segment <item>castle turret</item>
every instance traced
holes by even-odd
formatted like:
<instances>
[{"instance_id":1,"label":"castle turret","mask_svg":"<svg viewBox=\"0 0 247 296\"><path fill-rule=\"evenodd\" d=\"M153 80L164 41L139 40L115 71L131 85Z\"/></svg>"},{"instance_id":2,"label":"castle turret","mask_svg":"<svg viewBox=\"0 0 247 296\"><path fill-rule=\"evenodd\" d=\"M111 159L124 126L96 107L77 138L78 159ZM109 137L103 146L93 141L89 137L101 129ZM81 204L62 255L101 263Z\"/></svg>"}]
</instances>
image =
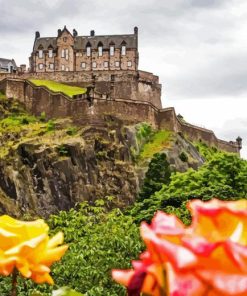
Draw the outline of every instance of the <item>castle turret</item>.
<instances>
[{"instance_id":1,"label":"castle turret","mask_svg":"<svg viewBox=\"0 0 247 296\"><path fill-rule=\"evenodd\" d=\"M238 138L236 140L239 150L243 149L242 148L242 139L239 135Z\"/></svg>"}]
</instances>

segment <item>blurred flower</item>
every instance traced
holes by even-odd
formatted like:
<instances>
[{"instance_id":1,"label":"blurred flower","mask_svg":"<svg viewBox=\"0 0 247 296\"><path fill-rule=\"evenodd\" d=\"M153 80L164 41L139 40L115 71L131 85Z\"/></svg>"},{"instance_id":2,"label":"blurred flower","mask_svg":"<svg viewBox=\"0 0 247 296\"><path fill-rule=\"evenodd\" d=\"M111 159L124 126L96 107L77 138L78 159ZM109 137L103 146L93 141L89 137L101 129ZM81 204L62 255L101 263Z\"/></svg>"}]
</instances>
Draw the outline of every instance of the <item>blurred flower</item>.
<instances>
[{"instance_id":1,"label":"blurred flower","mask_svg":"<svg viewBox=\"0 0 247 296\"><path fill-rule=\"evenodd\" d=\"M133 270L126 271L114 270L113 277L116 281L126 286L128 290L128 295L132 296L136 296L142 293L149 295L192 296L208 295L209 296L233 295L242 296L247 295L247 202L243 200L232 202L225 202L214 199L208 202L203 202L199 200L195 200L189 203L188 206L192 213L192 225L186 228L175 216L171 216L161 212L158 212L153 219L151 225L143 222L141 226L141 235L147 247L147 252L140 256L140 261L133 262Z\"/></svg>"},{"instance_id":2,"label":"blurred flower","mask_svg":"<svg viewBox=\"0 0 247 296\"><path fill-rule=\"evenodd\" d=\"M0 217L0 274L7 276L11 274L16 267L25 278L30 278L37 283L42 283L46 282L53 285L53 281L50 275L50 267L52 263L59 260L64 254L68 247L66 245L60 246L63 242L63 234L60 232L50 239L48 235L49 227L42 219L30 222L19 221L8 216L6 215Z\"/></svg>"}]
</instances>

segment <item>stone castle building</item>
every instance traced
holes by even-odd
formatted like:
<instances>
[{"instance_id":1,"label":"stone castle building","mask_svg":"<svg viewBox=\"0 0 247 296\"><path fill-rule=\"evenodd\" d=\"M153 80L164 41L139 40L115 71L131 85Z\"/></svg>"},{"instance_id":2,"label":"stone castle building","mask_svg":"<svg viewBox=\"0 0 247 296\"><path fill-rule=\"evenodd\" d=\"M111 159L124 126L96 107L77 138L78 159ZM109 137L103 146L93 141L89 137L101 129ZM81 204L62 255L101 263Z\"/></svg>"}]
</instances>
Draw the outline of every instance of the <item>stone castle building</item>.
<instances>
[{"instance_id":1,"label":"stone castle building","mask_svg":"<svg viewBox=\"0 0 247 296\"><path fill-rule=\"evenodd\" d=\"M39 32L36 32L33 50L30 59L30 71L34 73L52 72L59 71L87 71L110 70L129 70L138 71L138 28L135 26L133 34L117 35L108 35L96 36L93 30L90 32L90 36L79 36L75 28L72 35L65 26L63 30L59 29L56 37L41 37Z\"/></svg>"}]
</instances>

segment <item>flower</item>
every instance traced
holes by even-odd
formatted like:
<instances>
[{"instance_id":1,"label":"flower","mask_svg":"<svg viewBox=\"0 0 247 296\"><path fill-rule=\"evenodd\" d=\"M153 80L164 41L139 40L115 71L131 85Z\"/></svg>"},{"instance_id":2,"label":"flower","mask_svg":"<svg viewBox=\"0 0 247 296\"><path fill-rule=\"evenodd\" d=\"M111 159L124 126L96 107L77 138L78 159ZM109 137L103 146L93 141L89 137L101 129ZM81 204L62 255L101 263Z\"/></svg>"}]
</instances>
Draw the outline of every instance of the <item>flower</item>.
<instances>
[{"instance_id":1,"label":"flower","mask_svg":"<svg viewBox=\"0 0 247 296\"><path fill-rule=\"evenodd\" d=\"M137 264L133 261L133 270L125 271L113 270L113 277L116 281L123 284L128 287L128 294L131 296L136 296L143 292L148 295L193 296L207 295L210 296L232 295L243 296L247 294L247 201L243 200L232 202L225 202L215 199L208 202L203 202L199 200L191 201L188 206L192 213L192 223L189 227L185 227L179 219L161 212L157 212L152 221L151 226L144 222L141 225L141 235L147 247L146 255L141 257ZM132 287L136 282L136 290Z\"/></svg>"},{"instance_id":2,"label":"flower","mask_svg":"<svg viewBox=\"0 0 247 296\"><path fill-rule=\"evenodd\" d=\"M60 232L50 239L48 235L49 228L47 224L41 219L31 222L26 222L17 220L5 215L0 216L0 274L7 276L13 272L15 268L26 278L30 278L37 283L45 283L53 284L53 280L49 274L52 263L59 260L65 253L68 247L67 245L60 246L63 242L63 234Z\"/></svg>"}]
</instances>

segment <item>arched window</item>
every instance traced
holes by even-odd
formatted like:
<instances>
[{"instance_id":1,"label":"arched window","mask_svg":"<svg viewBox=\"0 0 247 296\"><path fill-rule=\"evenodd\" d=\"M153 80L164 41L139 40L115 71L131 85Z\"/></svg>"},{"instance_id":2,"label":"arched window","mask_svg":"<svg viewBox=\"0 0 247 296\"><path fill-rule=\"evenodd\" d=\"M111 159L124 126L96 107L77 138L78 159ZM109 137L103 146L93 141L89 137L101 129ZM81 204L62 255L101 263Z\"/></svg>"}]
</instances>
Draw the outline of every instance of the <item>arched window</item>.
<instances>
[{"instance_id":1,"label":"arched window","mask_svg":"<svg viewBox=\"0 0 247 296\"><path fill-rule=\"evenodd\" d=\"M87 56L91 56L91 44L88 42L86 45L86 52Z\"/></svg>"},{"instance_id":2,"label":"arched window","mask_svg":"<svg viewBox=\"0 0 247 296\"><path fill-rule=\"evenodd\" d=\"M121 44L121 55L124 56L126 55L126 43L124 40Z\"/></svg>"},{"instance_id":3,"label":"arched window","mask_svg":"<svg viewBox=\"0 0 247 296\"><path fill-rule=\"evenodd\" d=\"M99 42L98 45L98 55L101 56L103 55L103 46L102 42Z\"/></svg>"},{"instance_id":4,"label":"arched window","mask_svg":"<svg viewBox=\"0 0 247 296\"><path fill-rule=\"evenodd\" d=\"M43 58L43 48L41 44L38 48L38 56L39 58Z\"/></svg>"},{"instance_id":5,"label":"arched window","mask_svg":"<svg viewBox=\"0 0 247 296\"><path fill-rule=\"evenodd\" d=\"M110 44L110 56L114 56L115 52L115 45L112 41Z\"/></svg>"},{"instance_id":6,"label":"arched window","mask_svg":"<svg viewBox=\"0 0 247 296\"><path fill-rule=\"evenodd\" d=\"M51 58L53 57L53 47L50 45L48 48L48 57Z\"/></svg>"}]
</instances>

